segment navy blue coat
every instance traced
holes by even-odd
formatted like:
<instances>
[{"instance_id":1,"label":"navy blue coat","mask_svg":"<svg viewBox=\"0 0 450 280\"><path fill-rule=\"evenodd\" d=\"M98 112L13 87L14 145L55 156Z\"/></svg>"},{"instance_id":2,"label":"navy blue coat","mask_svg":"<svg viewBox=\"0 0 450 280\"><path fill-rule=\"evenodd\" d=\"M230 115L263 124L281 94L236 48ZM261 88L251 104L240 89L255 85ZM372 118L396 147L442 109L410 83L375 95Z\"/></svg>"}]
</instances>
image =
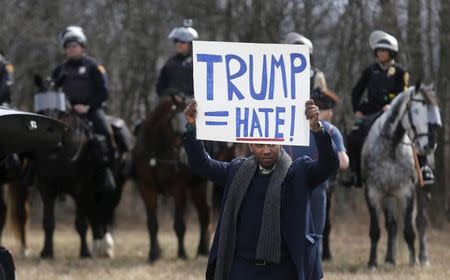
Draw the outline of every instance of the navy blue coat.
<instances>
[{"instance_id":1,"label":"navy blue coat","mask_svg":"<svg viewBox=\"0 0 450 280\"><path fill-rule=\"evenodd\" d=\"M283 240L287 247L288 253L297 270L298 280L314 280L321 279L323 275L319 260L320 256L317 242L321 238L312 231L312 220L310 208L310 198L313 188L327 179L338 168L339 162L337 155L333 148L331 138L327 132L323 131L318 133L313 133L318 149L318 160L314 161L307 157L299 158L293 162L283 183L282 188L281 217L281 232ZM230 185L238 169L245 159L239 158L229 162L223 162L211 159L205 150L202 141L196 140L195 132L187 132L184 141L185 148L192 170L199 175L209 179L218 185L224 187L224 195L222 206L227 197ZM222 212L220 215L208 261L208 266L212 271L217 258L220 232L222 221ZM273 279L269 272L265 277L257 279ZM253 269L250 265L247 269ZM242 274L247 274L244 270Z\"/></svg>"}]
</instances>

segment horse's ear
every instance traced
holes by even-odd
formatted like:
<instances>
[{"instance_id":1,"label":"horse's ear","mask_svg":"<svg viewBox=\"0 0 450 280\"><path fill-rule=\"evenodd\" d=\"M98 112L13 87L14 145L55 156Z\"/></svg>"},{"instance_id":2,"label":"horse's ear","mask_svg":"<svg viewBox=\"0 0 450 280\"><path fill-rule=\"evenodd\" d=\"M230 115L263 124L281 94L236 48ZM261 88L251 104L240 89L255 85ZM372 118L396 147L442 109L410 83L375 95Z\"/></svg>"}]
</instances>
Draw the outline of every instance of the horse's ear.
<instances>
[{"instance_id":1,"label":"horse's ear","mask_svg":"<svg viewBox=\"0 0 450 280\"><path fill-rule=\"evenodd\" d=\"M421 85L421 81L422 80L418 79L415 85L415 93L418 93L420 89Z\"/></svg>"},{"instance_id":2,"label":"horse's ear","mask_svg":"<svg viewBox=\"0 0 450 280\"><path fill-rule=\"evenodd\" d=\"M39 91L45 91L45 87L44 84L43 79L40 75L36 74L34 76L34 82L37 87Z\"/></svg>"}]
</instances>

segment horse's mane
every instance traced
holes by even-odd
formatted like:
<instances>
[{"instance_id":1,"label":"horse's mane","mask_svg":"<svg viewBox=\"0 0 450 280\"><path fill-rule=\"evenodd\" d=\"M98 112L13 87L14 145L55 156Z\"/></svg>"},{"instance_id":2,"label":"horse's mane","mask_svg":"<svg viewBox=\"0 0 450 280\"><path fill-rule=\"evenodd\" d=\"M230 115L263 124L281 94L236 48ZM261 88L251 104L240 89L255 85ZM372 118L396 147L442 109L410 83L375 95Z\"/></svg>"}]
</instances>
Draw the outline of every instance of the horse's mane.
<instances>
[{"instance_id":1,"label":"horse's mane","mask_svg":"<svg viewBox=\"0 0 450 280\"><path fill-rule=\"evenodd\" d=\"M397 95L391 103L391 108L386 112L387 116L381 132L383 134L386 136L389 135L391 139L396 143L400 142L403 136L404 132L403 128L399 125L402 115L402 111L406 109L404 106L406 102L410 95L411 91L415 90L414 87L411 87Z\"/></svg>"}]
</instances>

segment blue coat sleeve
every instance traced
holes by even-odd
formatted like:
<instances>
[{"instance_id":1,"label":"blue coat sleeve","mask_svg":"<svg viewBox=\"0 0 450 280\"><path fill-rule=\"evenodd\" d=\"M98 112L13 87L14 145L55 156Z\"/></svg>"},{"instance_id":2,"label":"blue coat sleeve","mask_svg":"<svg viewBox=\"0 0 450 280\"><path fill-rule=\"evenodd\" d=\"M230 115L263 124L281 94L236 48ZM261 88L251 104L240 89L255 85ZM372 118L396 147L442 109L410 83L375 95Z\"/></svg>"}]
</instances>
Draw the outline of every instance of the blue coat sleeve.
<instances>
[{"instance_id":1,"label":"blue coat sleeve","mask_svg":"<svg viewBox=\"0 0 450 280\"><path fill-rule=\"evenodd\" d=\"M200 176L204 177L212 181L216 184L221 186L225 186L227 177L228 168L231 163L216 160L212 159L208 154L204 148L203 141L197 140L195 135L195 131L187 131L183 140L184 140L184 144L185 150L187 154L190 166L193 172Z\"/></svg>"},{"instance_id":2,"label":"blue coat sleeve","mask_svg":"<svg viewBox=\"0 0 450 280\"><path fill-rule=\"evenodd\" d=\"M306 162L307 173L307 181L308 185L313 187L317 186L329 178L333 174L336 172L339 166L339 160L336 152L333 146L332 140L329 134L323 128L320 132L316 133L312 133L317 147L318 156L318 160L314 161L308 158Z\"/></svg>"}]
</instances>

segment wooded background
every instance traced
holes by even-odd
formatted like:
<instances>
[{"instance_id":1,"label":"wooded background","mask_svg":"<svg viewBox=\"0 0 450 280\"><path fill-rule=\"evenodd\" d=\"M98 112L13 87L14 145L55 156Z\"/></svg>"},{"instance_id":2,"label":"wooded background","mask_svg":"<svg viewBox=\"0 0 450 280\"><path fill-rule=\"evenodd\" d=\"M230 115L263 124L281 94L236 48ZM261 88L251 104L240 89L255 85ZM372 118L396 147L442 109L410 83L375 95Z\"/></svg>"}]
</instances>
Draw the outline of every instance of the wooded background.
<instances>
[{"instance_id":1,"label":"wooded background","mask_svg":"<svg viewBox=\"0 0 450 280\"><path fill-rule=\"evenodd\" d=\"M313 64L325 73L330 88L334 89L342 100L335 115L335 122L344 134L352 121L350 98L351 90L364 68L375 60L369 46L368 37L373 30L380 29L393 34L399 41L400 52L397 60L409 70L411 84L418 80L435 82L445 127L440 131L436 160L437 183L432 187L432 220L439 225L450 216L450 174L449 117L450 29L450 1L446 0L276 0L190 0L123 0L119 1L105 0L54 1L50 0L0 0L0 50L15 65L16 75L13 93L13 104L22 109L30 110L34 89L33 74L49 76L52 68L63 60L63 51L57 36L66 25L81 25L88 36L88 53L98 59L107 69L111 94L108 104L109 113L124 118L131 125L156 103L155 83L163 63L173 52L172 43L166 38L172 28L181 24L184 18L192 18L201 40L273 43L281 42L287 32L296 31L310 38L314 45Z\"/></svg>"}]
</instances>

